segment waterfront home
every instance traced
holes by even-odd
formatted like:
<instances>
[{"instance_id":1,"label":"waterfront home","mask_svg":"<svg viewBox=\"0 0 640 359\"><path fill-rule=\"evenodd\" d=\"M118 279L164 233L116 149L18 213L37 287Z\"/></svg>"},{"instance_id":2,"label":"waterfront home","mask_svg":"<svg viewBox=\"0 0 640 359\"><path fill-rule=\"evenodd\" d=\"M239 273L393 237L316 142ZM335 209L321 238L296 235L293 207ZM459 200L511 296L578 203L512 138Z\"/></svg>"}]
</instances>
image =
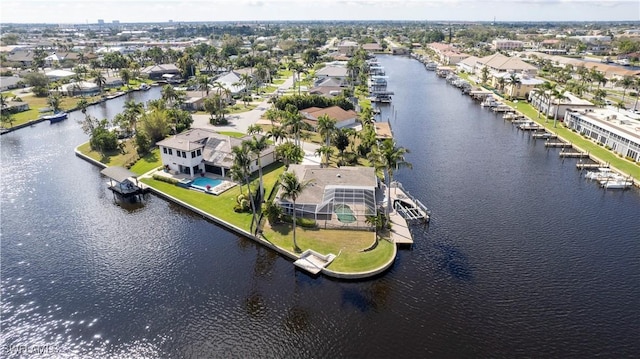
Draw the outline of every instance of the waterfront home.
<instances>
[{"instance_id":1,"label":"waterfront home","mask_svg":"<svg viewBox=\"0 0 640 359\"><path fill-rule=\"evenodd\" d=\"M15 113L23 112L29 110L29 104L26 102L10 101L6 101L8 102L5 102L1 109L2 112Z\"/></svg>"},{"instance_id":2,"label":"waterfront home","mask_svg":"<svg viewBox=\"0 0 640 359\"><path fill-rule=\"evenodd\" d=\"M492 55L481 58L476 61L475 69L475 73L477 76L481 76L482 68L487 67L491 72L498 73L504 72L513 73L527 73L532 75L536 74L538 70L536 66L531 65L516 57L510 57L497 53Z\"/></svg>"},{"instance_id":3,"label":"waterfront home","mask_svg":"<svg viewBox=\"0 0 640 359\"><path fill-rule=\"evenodd\" d=\"M140 71L142 75L146 75L149 79L154 80L163 80L163 75L174 75L178 76L181 74L180 69L178 69L176 65L172 64L161 64L159 65L155 65L146 67Z\"/></svg>"},{"instance_id":4,"label":"waterfront home","mask_svg":"<svg viewBox=\"0 0 640 359\"><path fill-rule=\"evenodd\" d=\"M66 84L62 85L59 90L51 90L51 92L57 92L63 95L69 96L84 95L89 95L98 93L100 90L98 86L94 82L86 81L80 81L78 82L73 82Z\"/></svg>"},{"instance_id":5,"label":"waterfront home","mask_svg":"<svg viewBox=\"0 0 640 359\"><path fill-rule=\"evenodd\" d=\"M545 97L541 92L541 90L536 88L530 91L528 98L529 103L540 112L544 113L548 110L547 115L553 117L557 120L563 120L565 113L570 108L575 110L580 109L590 109L595 106L589 101L580 98L568 92L564 92L563 97L565 98L558 99L554 97L550 98Z\"/></svg>"},{"instance_id":6,"label":"waterfront home","mask_svg":"<svg viewBox=\"0 0 640 359\"><path fill-rule=\"evenodd\" d=\"M241 145L244 140L249 140L253 137L247 136L236 138L205 129L191 129L157 142L161 156L162 164L166 170L176 173L186 174L192 177L204 172L215 174L222 176L228 176L229 169L233 166L234 158L232 147ZM260 153L260 162L263 167L275 162L275 146L270 145ZM251 156L253 160L250 166L250 172L258 171L258 161L253 154Z\"/></svg>"},{"instance_id":7,"label":"waterfront home","mask_svg":"<svg viewBox=\"0 0 640 359\"><path fill-rule=\"evenodd\" d=\"M346 111L338 106L333 106L325 108L312 107L301 110L300 112L304 117L304 121L311 125L316 131L318 118L326 114L330 118L336 121L336 128L342 128L354 125L357 121L358 114L352 110Z\"/></svg>"},{"instance_id":8,"label":"waterfront home","mask_svg":"<svg viewBox=\"0 0 640 359\"><path fill-rule=\"evenodd\" d=\"M315 72L315 76L320 80L328 78L332 78L339 81L343 84L348 76L348 70L346 66L338 65L328 65Z\"/></svg>"},{"instance_id":9,"label":"waterfront home","mask_svg":"<svg viewBox=\"0 0 640 359\"><path fill-rule=\"evenodd\" d=\"M564 116L565 125L609 148L613 151L638 162L640 161L640 120L632 118L624 113L609 109L595 108L591 108L577 109L571 108L567 110Z\"/></svg>"},{"instance_id":10,"label":"waterfront home","mask_svg":"<svg viewBox=\"0 0 640 359\"><path fill-rule=\"evenodd\" d=\"M314 95L320 95L326 97L333 97L342 93L345 88L342 81L332 78L323 78L318 80L314 83L314 87L309 90L309 94Z\"/></svg>"},{"instance_id":11,"label":"waterfront home","mask_svg":"<svg viewBox=\"0 0 640 359\"><path fill-rule=\"evenodd\" d=\"M336 228L371 229L370 225L366 223L366 217L377 215L377 198L384 198L373 167L357 167L323 168L317 165L294 165L289 166L288 172L292 172L302 181L310 181L310 185L297 197L295 205L296 216L314 219L320 227L329 228ZM286 214L292 214L294 209L292 200L283 198L281 187L276 195L274 203L281 207Z\"/></svg>"},{"instance_id":12,"label":"waterfront home","mask_svg":"<svg viewBox=\"0 0 640 359\"><path fill-rule=\"evenodd\" d=\"M352 56L354 52L358 49L359 45L357 42L349 40L343 40L338 44L337 48L338 52L344 55L351 56Z\"/></svg>"},{"instance_id":13,"label":"waterfront home","mask_svg":"<svg viewBox=\"0 0 640 359\"><path fill-rule=\"evenodd\" d=\"M544 84L543 80L532 77L527 74L523 74L519 73L515 74L517 80L513 84L511 79L512 73L507 73L503 72L492 75L492 87L498 87L499 79L504 79L504 85L502 91L505 97L513 99L526 99L529 97L529 93L539 85Z\"/></svg>"},{"instance_id":14,"label":"waterfront home","mask_svg":"<svg viewBox=\"0 0 640 359\"><path fill-rule=\"evenodd\" d=\"M53 70L45 72L46 77L53 81L59 80L61 79L70 78L76 75L76 73L72 71L65 70L59 69L55 69L57 70Z\"/></svg>"}]
</instances>

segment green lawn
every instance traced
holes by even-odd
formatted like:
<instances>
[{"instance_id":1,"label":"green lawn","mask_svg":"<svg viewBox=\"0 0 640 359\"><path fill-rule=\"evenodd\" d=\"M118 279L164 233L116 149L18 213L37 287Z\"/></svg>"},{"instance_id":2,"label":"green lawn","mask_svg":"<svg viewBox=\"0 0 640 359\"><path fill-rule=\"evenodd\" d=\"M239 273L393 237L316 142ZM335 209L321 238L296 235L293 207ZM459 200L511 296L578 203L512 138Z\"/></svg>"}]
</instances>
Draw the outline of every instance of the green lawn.
<instances>
[{"instance_id":1,"label":"green lawn","mask_svg":"<svg viewBox=\"0 0 640 359\"><path fill-rule=\"evenodd\" d=\"M220 134L229 136L235 138L241 138L245 136L246 134L239 132L225 131L221 131Z\"/></svg>"},{"instance_id":2,"label":"green lawn","mask_svg":"<svg viewBox=\"0 0 640 359\"><path fill-rule=\"evenodd\" d=\"M164 182L148 178L142 178L142 182L184 202L196 207L215 217L235 225L240 228L249 231L251 222L251 213L236 213L233 209L236 204L236 199L242 192L239 185L217 196L183 188ZM269 166L263 169L263 180L266 192L269 193L276 184L281 173L284 172L284 166L277 163ZM257 188L259 180L257 173L252 177L252 187ZM247 191L246 186L243 186L242 193Z\"/></svg>"},{"instance_id":3,"label":"green lawn","mask_svg":"<svg viewBox=\"0 0 640 359\"><path fill-rule=\"evenodd\" d=\"M395 245L385 240L380 240L375 249L366 252L362 250L371 247L375 240L375 232L348 230L326 229L313 229L296 227L296 237L298 245L302 250L311 249L322 254L332 253L336 255L340 254L327 268L333 271L357 273L367 272L378 268L393 258ZM263 234L266 239L277 246L293 253L293 239L292 224L280 224L272 227L265 224Z\"/></svg>"},{"instance_id":4,"label":"green lawn","mask_svg":"<svg viewBox=\"0 0 640 359\"><path fill-rule=\"evenodd\" d=\"M283 78L284 79L276 79L272 81L272 84L275 85L280 85L285 84L283 83L287 80Z\"/></svg>"},{"instance_id":5,"label":"green lawn","mask_svg":"<svg viewBox=\"0 0 640 359\"><path fill-rule=\"evenodd\" d=\"M50 107L47 103L47 97L37 97L31 94L25 96L21 96L22 101L29 104L30 110L18 113L12 115L13 121L13 126L20 125L39 118L44 114L40 112L40 109L47 109ZM67 97L62 97L61 102L61 108L64 110L68 110L76 107L80 97L73 98ZM11 92L3 92L2 95L10 101L18 93ZM97 99L97 97L85 97L88 102Z\"/></svg>"},{"instance_id":6,"label":"green lawn","mask_svg":"<svg viewBox=\"0 0 640 359\"><path fill-rule=\"evenodd\" d=\"M232 106L227 107L228 111L229 111L228 114L236 114L250 111L256 108L257 106L258 105L250 104L246 106L243 103L239 102L238 103Z\"/></svg>"},{"instance_id":7,"label":"green lawn","mask_svg":"<svg viewBox=\"0 0 640 359\"><path fill-rule=\"evenodd\" d=\"M139 175L146 173L154 169L161 167L162 163L160 153L158 148L156 148L145 156L139 159L130 169L133 172Z\"/></svg>"},{"instance_id":8,"label":"green lawn","mask_svg":"<svg viewBox=\"0 0 640 359\"><path fill-rule=\"evenodd\" d=\"M78 150L85 155L108 166L119 166L126 167L130 166L131 171L139 175L143 174L162 165L158 147L142 158L139 158L135 146L131 140L126 140L125 142L124 153L116 152L108 153L106 157L104 157L98 152L91 150L89 141L78 147Z\"/></svg>"}]
</instances>

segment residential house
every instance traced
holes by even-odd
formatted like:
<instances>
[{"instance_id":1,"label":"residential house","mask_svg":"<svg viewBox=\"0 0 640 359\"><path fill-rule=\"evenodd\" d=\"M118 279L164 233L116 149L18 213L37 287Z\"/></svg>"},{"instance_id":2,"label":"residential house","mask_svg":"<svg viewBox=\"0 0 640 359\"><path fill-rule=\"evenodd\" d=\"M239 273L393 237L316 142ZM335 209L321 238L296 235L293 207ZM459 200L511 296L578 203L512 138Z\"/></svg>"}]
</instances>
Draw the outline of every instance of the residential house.
<instances>
[{"instance_id":1,"label":"residential house","mask_svg":"<svg viewBox=\"0 0 640 359\"><path fill-rule=\"evenodd\" d=\"M314 83L314 87L309 90L309 94L314 95L318 95L326 97L333 97L341 94L346 87L344 87L342 81L338 80L334 78L323 78L318 80Z\"/></svg>"},{"instance_id":2,"label":"residential house","mask_svg":"<svg viewBox=\"0 0 640 359\"><path fill-rule=\"evenodd\" d=\"M342 128L351 126L357 123L358 114L355 111L351 110L346 111L338 106L330 106L332 107L323 108L313 107L301 110L300 113L304 116L305 120L304 121L311 125L317 131L317 122L319 117L326 115L330 118L336 120L336 128Z\"/></svg>"},{"instance_id":3,"label":"residential house","mask_svg":"<svg viewBox=\"0 0 640 359\"><path fill-rule=\"evenodd\" d=\"M72 71L57 69L58 70L53 70L45 72L45 74L50 80L55 81L63 79L70 78L76 75L76 73Z\"/></svg>"},{"instance_id":4,"label":"residential house","mask_svg":"<svg viewBox=\"0 0 640 359\"><path fill-rule=\"evenodd\" d=\"M512 73L499 73L494 76L494 87L496 87L499 78L504 78L504 85L502 90L505 96L506 97L512 99L526 99L529 97L529 93L544 82L543 80L531 77L527 74L515 74L516 81L513 84L511 80Z\"/></svg>"},{"instance_id":5,"label":"residential house","mask_svg":"<svg viewBox=\"0 0 640 359\"><path fill-rule=\"evenodd\" d=\"M154 80L163 80L163 75L169 75L180 76L181 72L176 65L172 64L162 64L160 65L155 65L146 67L141 70L141 74L148 76L149 79Z\"/></svg>"},{"instance_id":6,"label":"residential house","mask_svg":"<svg viewBox=\"0 0 640 359\"><path fill-rule=\"evenodd\" d=\"M236 95L240 93L245 91L246 86L241 82L241 78L240 74L234 71L230 71L220 76L214 80L214 84L217 83L221 85L233 95Z\"/></svg>"},{"instance_id":7,"label":"residential house","mask_svg":"<svg viewBox=\"0 0 640 359\"><path fill-rule=\"evenodd\" d=\"M63 84L58 91L60 94L68 96L87 95L97 94L100 90L98 86L94 82L84 81L80 81L78 82L72 82L67 84ZM54 92L56 90L51 90Z\"/></svg>"},{"instance_id":8,"label":"residential house","mask_svg":"<svg viewBox=\"0 0 640 359\"><path fill-rule=\"evenodd\" d=\"M5 91L18 88L21 83L24 82L19 76L0 76L0 91Z\"/></svg>"},{"instance_id":9,"label":"residential house","mask_svg":"<svg viewBox=\"0 0 640 359\"><path fill-rule=\"evenodd\" d=\"M384 50L379 43L368 43L362 45L362 49L369 53L378 53L383 51Z\"/></svg>"},{"instance_id":10,"label":"residential house","mask_svg":"<svg viewBox=\"0 0 640 359\"><path fill-rule=\"evenodd\" d=\"M345 82L348 76L348 70L346 66L338 65L328 65L316 71L315 75L318 79L322 79L331 78L341 81L341 84Z\"/></svg>"},{"instance_id":11,"label":"residential house","mask_svg":"<svg viewBox=\"0 0 640 359\"><path fill-rule=\"evenodd\" d=\"M563 93L564 98L557 100L559 99L553 97L549 98L542 94L541 89L533 89L529 94L528 100L531 105L543 114L546 113L548 117L558 120L562 120L565 116L565 112L570 109L590 109L594 107L593 103L575 96L568 92Z\"/></svg>"},{"instance_id":12,"label":"residential house","mask_svg":"<svg viewBox=\"0 0 640 359\"><path fill-rule=\"evenodd\" d=\"M27 111L30 109L28 103L26 102L10 101L6 101L2 108L1 109L2 112L15 113Z\"/></svg>"},{"instance_id":13,"label":"residential house","mask_svg":"<svg viewBox=\"0 0 640 359\"><path fill-rule=\"evenodd\" d=\"M538 68L532 65L531 65L516 57L510 57L497 53L478 59L476 63L476 75L481 76L481 72L484 67L488 68L490 72L497 73L505 72L526 73L530 75L536 75Z\"/></svg>"},{"instance_id":14,"label":"residential house","mask_svg":"<svg viewBox=\"0 0 640 359\"><path fill-rule=\"evenodd\" d=\"M240 145L245 140L253 138L248 136L236 138L205 129L191 129L157 142L160 152L163 166L168 170L188 175L192 177L204 172L215 174L225 177L233 165L234 159L232 148ZM270 145L260 153L260 162L263 167L275 162L275 146ZM253 160L250 166L250 172L258 171L258 161L256 155L251 155Z\"/></svg>"},{"instance_id":15,"label":"residential house","mask_svg":"<svg viewBox=\"0 0 640 359\"><path fill-rule=\"evenodd\" d=\"M370 225L366 223L367 216L375 216L377 212L377 198L383 198L373 167L357 167L323 168L317 165L301 165L291 164L288 171L294 173L300 181L309 181L310 185L303 190L296 199L295 208L290 198L285 198L281 185L276 195L274 203L282 208L285 214L292 214L294 210L299 217L314 218L322 228L332 227L336 228L347 227L354 229L371 229Z\"/></svg>"},{"instance_id":16,"label":"residential house","mask_svg":"<svg viewBox=\"0 0 640 359\"><path fill-rule=\"evenodd\" d=\"M349 40L343 40L338 44L337 48L338 52L344 55L351 56L352 56L359 46L357 42Z\"/></svg>"}]
</instances>

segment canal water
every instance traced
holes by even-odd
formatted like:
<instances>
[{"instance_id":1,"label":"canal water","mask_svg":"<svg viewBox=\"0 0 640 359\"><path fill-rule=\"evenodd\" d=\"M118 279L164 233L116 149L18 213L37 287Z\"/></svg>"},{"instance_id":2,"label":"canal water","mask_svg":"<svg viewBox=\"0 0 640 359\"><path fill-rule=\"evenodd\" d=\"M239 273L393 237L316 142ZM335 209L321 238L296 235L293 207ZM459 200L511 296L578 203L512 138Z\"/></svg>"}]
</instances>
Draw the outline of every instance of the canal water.
<instances>
[{"instance_id":1,"label":"canal water","mask_svg":"<svg viewBox=\"0 0 640 359\"><path fill-rule=\"evenodd\" d=\"M73 155L73 147L88 140L76 121L82 118L80 112L57 124L43 123L1 136L1 327L3 357L18 357L14 351L21 345L55 351L57 357L163 358L242 357L586 357L632 357L640 352L638 337L640 330L640 195L637 190L607 192L580 177L573 161L565 160L484 109L410 58L383 56L379 59L389 75L389 90L396 92L392 104L384 108L381 118L390 120L398 144L411 150L407 157L414 169L401 169L395 177L433 211L430 226L414 225L415 246L400 251L396 263L386 274L366 281L354 282L312 277L295 269L291 262L249 240L241 238L192 213L152 195L139 209L116 206L98 169ZM124 97L88 109L94 116L110 118L123 109ZM159 89L131 95L141 100L159 97Z\"/></svg>"}]
</instances>

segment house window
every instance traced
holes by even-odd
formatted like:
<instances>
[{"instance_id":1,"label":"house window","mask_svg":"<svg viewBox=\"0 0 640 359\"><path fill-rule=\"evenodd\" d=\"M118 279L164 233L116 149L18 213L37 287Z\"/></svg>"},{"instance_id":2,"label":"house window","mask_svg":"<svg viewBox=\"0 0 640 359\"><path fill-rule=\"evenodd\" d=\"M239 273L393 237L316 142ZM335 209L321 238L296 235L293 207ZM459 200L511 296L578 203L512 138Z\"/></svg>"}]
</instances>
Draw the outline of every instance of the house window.
<instances>
[{"instance_id":1,"label":"house window","mask_svg":"<svg viewBox=\"0 0 640 359\"><path fill-rule=\"evenodd\" d=\"M199 149L195 152L197 152L197 156L201 156L201 150Z\"/></svg>"},{"instance_id":2,"label":"house window","mask_svg":"<svg viewBox=\"0 0 640 359\"><path fill-rule=\"evenodd\" d=\"M171 155L173 155L172 151L173 150L169 148L168 150L168 154Z\"/></svg>"},{"instance_id":3,"label":"house window","mask_svg":"<svg viewBox=\"0 0 640 359\"><path fill-rule=\"evenodd\" d=\"M165 147L163 147L163 153L166 154L167 154L167 148Z\"/></svg>"},{"instance_id":4,"label":"house window","mask_svg":"<svg viewBox=\"0 0 640 359\"><path fill-rule=\"evenodd\" d=\"M185 158L186 158L186 152L184 151L182 151L182 157Z\"/></svg>"},{"instance_id":5,"label":"house window","mask_svg":"<svg viewBox=\"0 0 640 359\"><path fill-rule=\"evenodd\" d=\"M195 158L196 156L196 155L195 151L192 151L191 154L191 158Z\"/></svg>"}]
</instances>

